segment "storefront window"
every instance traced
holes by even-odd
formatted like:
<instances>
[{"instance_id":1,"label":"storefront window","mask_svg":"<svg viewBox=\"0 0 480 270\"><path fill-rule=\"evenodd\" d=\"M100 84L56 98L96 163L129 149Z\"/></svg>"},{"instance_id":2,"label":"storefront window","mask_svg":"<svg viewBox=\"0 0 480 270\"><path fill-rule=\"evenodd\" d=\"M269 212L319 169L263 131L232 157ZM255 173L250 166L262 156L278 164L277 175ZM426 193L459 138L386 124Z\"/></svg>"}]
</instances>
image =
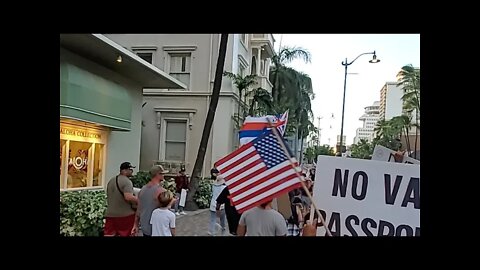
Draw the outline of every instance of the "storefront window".
<instances>
[{"instance_id":1,"label":"storefront window","mask_svg":"<svg viewBox=\"0 0 480 270\"><path fill-rule=\"evenodd\" d=\"M100 144L95 144L94 161L93 160L94 165L93 178L93 186L101 186L103 182L102 175L103 167L103 153L104 145Z\"/></svg>"},{"instance_id":2,"label":"storefront window","mask_svg":"<svg viewBox=\"0 0 480 270\"><path fill-rule=\"evenodd\" d=\"M67 184L67 188L87 187L88 179L87 171L88 167L88 153L93 143L70 141L70 146L68 158L68 169Z\"/></svg>"},{"instance_id":3,"label":"storefront window","mask_svg":"<svg viewBox=\"0 0 480 270\"><path fill-rule=\"evenodd\" d=\"M61 124L60 133L60 189L72 189L100 187L104 184L104 163L106 147L106 132L89 128L79 127L67 124Z\"/></svg>"}]
</instances>

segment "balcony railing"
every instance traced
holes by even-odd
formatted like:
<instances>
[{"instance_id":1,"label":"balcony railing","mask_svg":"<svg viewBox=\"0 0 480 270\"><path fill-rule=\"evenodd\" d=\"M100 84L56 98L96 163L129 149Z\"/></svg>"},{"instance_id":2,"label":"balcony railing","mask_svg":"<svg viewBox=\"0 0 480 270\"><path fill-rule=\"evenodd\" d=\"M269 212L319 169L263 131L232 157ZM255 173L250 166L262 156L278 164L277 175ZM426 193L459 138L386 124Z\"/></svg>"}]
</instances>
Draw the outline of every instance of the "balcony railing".
<instances>
[{"instance_id":1,"label":"balcony railing","mask_svg":"<svg viewBox=\"0 0 480 270\"><path fill-rule=\"evenodd\" d=\"M253 34L252 37L252 41L266 41L271 43L273 47L274 42L274 39L272 34Z\"/></svg>"},{"instance_id":2,"label":"balcony railing","mask_svg":"<svg viewBox=\"0 0 480 270\"><path fill-rule=\"evenodd\" d=\"M272 34L252 34L251 39L252 44L256 45L265 46L267 46L265 48L270 56L274 54L274 41L275 41Z\"/></svg>"}]
</instances>

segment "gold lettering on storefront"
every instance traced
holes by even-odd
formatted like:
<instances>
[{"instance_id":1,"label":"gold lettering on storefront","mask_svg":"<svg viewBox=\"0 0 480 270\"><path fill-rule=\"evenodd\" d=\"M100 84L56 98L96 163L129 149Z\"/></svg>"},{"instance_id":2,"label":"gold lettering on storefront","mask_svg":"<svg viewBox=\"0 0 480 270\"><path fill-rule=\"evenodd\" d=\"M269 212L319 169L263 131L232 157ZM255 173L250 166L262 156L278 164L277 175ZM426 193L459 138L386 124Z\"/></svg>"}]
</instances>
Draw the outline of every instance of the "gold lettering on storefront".
<instances>
[{"instance_id":1,"label":"gold lettering on storefront","mask_svg":"<svg viewBox=\"0 0 480 270\"><path fill-rule=\"evenodd\" d=\"M89 132L84 130L80 130L65 128L60 128L60 132L61 134L77 136L86 138L90 138L101 139L101 135L96 133Z\"/></svg>"}]
</instances>

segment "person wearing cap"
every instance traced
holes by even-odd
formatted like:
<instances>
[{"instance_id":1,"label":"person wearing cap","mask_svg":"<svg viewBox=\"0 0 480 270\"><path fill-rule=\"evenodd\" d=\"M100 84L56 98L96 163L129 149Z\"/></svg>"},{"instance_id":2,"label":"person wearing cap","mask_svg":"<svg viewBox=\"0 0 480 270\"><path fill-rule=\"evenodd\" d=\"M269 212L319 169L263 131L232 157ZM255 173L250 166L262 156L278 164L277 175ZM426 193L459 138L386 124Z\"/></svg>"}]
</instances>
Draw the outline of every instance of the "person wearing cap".
<instances>
[{"instance_id":1,"label":"person wearing cap","mask_svg":"<svg viewBox=\"0 0 480 270\"><path fill-rule=\"evenodd\" d=\"M143 236L148 237L152 236L152 226L150 222L152 213L159 205L158 197L160 193L166 190L162 187L162 183L164 179L164 174L169 172L168 170L164 170L163 166L159 165L154 165L149 172L151 178L149 182L142 187L138 195L138 207L136 212L135 221L132 231L132 234L136 234L139 228L141 228Z\"/></svg>"},{"instance_id":2,"label":"person wearing cap","mask_svg":"<svg viewBox=\"0 0 480 270\"><path fill-rule=\"evenodd\" d=\"M185 167L181 167L180 172L175 176L176 190L176 197L177 199L175 205L174 204L175 213L177 216L181 214L186 215L184 211L184 207L179 205L182 189L188 190L188 177L185 173Z\"/></svg>"},{"instance_id":3,"label":"person wearing cap","mask_svg":"<svg viewBox=\"0 0 480 270\"><path fill-rule=\"evenodd\" d=\"M220 224L222 231L222 236L225 235L226 230L225 225L226 216L223 204L217 212L217 203L216 199L226 186L224 178L220 175L216 175L215 179L212 185L212 196L210 204L210 211L211 217L209 227L208 234L215 236L216 232L216 226L217 214L220 219Z\"/></svg>"},{"instance_id":4,"label":"person wearing cap","mask_svg":"<svg viewBox=\"0 0 480 270\"><path fill-rule=\"evenodd\" d=\"M104 230L104 236L130 236L135 222L135 210L132 206L132 203L138 203L138 199L133 195L133 184L129 178L132 176L134 166L131 165L130 162L125 162L120 165L120 173L109 181L107 185L107 207L105 215L106 220Z\"/></svg>"}]
</instances>

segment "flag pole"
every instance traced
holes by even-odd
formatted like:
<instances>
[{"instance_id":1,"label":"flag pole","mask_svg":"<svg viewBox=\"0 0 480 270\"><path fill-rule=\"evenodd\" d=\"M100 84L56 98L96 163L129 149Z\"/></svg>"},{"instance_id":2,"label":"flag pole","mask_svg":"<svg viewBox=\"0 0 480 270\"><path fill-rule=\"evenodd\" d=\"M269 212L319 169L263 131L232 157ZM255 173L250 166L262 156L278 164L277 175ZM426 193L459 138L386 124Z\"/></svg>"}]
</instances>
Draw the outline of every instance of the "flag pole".
<instances>
[{"instance_id":1,"label":"flag pole","mask_svg":"<svg viewBox=\"0 0 480 270\"><path fill-rule=\"evenodd\" d=\"M276 127L274 127L270 119L268 117L267 120L269 124L272 131L277 138L284 153L288 158L290 164L295 171L297 175L297 177L302 181L300 181L303 188L307 194L307 195L311 201L314 208L317 214L326 230L328 236L332 236L330 231L327 226L323 217L319 211L317 206L316 206L312 197L304 182L305 181L303 177L296 169L296 165L292 162L291 157ZM310 213L311 217L314 216L312 213ZM316 229L316 223L314 226L315 226Z\"/></svg>"}]
</instances>

